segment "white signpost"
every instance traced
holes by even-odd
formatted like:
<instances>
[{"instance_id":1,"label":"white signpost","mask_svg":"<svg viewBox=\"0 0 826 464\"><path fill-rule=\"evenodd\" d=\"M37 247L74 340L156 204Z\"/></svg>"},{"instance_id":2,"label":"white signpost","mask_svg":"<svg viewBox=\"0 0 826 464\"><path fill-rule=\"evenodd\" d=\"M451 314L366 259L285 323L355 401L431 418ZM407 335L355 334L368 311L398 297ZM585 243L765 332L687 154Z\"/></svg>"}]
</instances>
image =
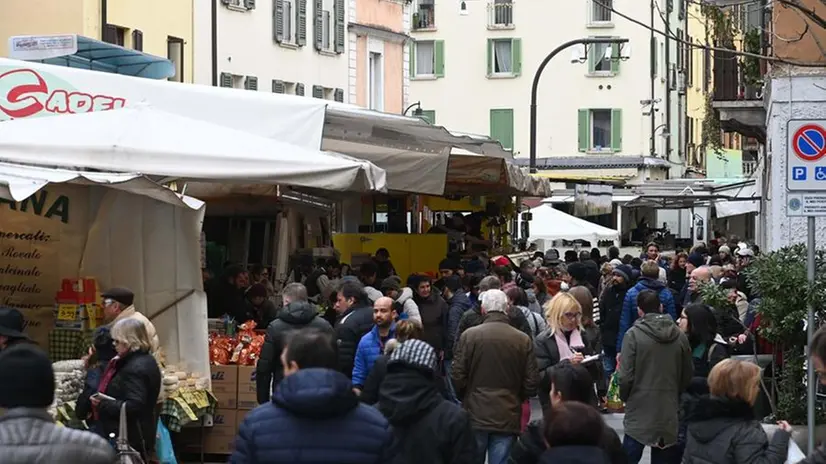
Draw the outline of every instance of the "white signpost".
<instances>
[{"instance_id":1,"label":"white signpost","mask_svg":"<svg viewBox=\"0 0 826 464\"><path fill-rule=\"evenodd\" d=\"M787 169L787 215L793 217L807 217L808 226L807 255L807 276L810 287L815 283L815 217L826 216L826 120L789 120L787 127L787 155L786 159ZM814 449L816 379L814 375L813 363L809 360L807 373L808 399L808 453L810 456ZM807 338L810 345L814 332L814 309L810 304L807 320Z\"/></svg>"}]
</instances>

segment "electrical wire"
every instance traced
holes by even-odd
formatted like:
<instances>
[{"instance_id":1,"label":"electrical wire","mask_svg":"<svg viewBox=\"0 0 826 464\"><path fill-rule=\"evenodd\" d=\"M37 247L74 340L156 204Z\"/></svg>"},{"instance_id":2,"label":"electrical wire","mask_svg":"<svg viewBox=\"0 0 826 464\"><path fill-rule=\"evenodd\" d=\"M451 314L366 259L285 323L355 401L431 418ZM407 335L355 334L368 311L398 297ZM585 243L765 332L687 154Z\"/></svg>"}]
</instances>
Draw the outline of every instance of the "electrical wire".
<instances>
[{"instance_id":1,"label":"electrical wire","mask_svg":"<svg viewBox=\"0 0 826 464\"><path fill-rule=\"evenodd\" d=\"M618 11L611 6L599 0L591 0L597 4L632 23L651 31L661 36L666 37L677 42L690 47L717 52L728 53L738 56L742 56L754 58L771 62L787 64L800 67L821 68L825 65L822 63L815 63L801 62L747 52L734 49L691 43L660 30L652 27L640 21Z\"/></svg>"}]
</instances>

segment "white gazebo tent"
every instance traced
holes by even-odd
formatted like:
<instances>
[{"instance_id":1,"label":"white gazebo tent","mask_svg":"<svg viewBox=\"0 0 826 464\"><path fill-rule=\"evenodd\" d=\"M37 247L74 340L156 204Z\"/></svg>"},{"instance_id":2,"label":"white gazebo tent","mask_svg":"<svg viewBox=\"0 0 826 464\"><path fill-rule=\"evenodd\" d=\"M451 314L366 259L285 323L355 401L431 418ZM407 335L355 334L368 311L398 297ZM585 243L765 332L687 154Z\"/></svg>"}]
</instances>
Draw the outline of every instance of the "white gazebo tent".
<instances>
[{"instance_id":1,"label":"white gazebo tent","mask_svg":"<svg viewBox=\"0 0 826 464\"><path fill-rule=\"evenodd\" d=\"M530 242L540 241L549 242L556 240L588 240L594 247L599 240L612 240L616 243L620 239L617 231L568 214L555 208L550 203L545 203L530 210L532 217L530 224Z\"/></svg>"}]
</instances>

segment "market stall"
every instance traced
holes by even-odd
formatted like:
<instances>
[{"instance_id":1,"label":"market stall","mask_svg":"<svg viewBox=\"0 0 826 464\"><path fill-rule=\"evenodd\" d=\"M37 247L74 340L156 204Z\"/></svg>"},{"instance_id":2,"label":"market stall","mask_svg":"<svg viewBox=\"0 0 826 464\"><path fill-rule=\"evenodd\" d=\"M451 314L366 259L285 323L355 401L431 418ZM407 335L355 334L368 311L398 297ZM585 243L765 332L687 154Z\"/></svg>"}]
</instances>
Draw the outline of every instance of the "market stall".
<instances>
[{"instance_id":1,"label":"market stall","mask_svg":"<svg viewBox=\"0 0 826 464\"><path fill-rule=\"evenodd\" d=\"M549 203L545 203L530 210L531 215L529 241L536 242L540 251L553 248L552 242L556 240L588 240L594 247L599 241L608 240L614 241L617 245L620 236L617 231L568 214L555 208Z\"/></svg>"}]
</instances>

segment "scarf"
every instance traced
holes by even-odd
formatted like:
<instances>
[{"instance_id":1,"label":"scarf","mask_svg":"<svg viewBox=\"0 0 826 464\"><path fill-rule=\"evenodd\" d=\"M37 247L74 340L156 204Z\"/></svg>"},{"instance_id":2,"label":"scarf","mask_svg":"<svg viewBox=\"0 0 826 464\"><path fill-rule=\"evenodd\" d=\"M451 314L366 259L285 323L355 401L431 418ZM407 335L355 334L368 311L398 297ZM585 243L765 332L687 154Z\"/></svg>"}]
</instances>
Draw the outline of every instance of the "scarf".
<instances>
[{"instance_id":1,"label":"scarf","mask_svg":"<svg viewBox=\"0 0 826 464\"><path fill-rule=\"evenodd\" d=\"M101 379L98 388L98 393L105 393L112 379L116 373L117 369L117 363L120 359L118 355L109 361ZM96 420L100 419L99 418L99 413L96 406L92 406L94 418Z\"/></svg>"},{"instance_id":2,"label":"scarf","mask_svg":"<svg viewBox=\"0 0 826 464\"><path fill-rule=\"evenodd\" d=\"M561 330L556 330L554 334L555 339L559 353L559 359L560 361L573 358L575 354L575 350L580 350L585 347L579 330L577 328L571 332L570 339L570 344Z\"/></svg>"}]
</instances>

